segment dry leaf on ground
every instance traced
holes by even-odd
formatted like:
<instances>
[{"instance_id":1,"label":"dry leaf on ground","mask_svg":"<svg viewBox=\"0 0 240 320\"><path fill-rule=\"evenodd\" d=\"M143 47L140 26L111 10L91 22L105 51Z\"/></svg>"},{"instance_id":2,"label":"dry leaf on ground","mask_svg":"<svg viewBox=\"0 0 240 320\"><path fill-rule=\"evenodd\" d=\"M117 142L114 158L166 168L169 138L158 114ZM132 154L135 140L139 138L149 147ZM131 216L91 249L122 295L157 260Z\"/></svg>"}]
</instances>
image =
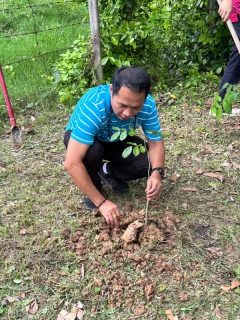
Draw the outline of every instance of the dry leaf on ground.
<instances>
[{"instance_id":1,"label":"dry leaf on ground","mask_svg":"<svg viewBox=\"0 0 240 320\"><path fill-rule=\"evenodd\" d=\"M240 165L234 162L232 162L232 165L234 169L240 169Z\"/></svg>"},{"instance_id":2,"label":"dry leaf on ground","mask_svg":"<svg viewBox=\"0 0 240 320\"><path fill-rule=\"evenodd\" d=\"M77 320L75 319L81 320L83 319L86 312L83 307L83 304L80 302L77 303L77 304L73 306L71 311L70 313L65 310L61 310L61 311L58 315L57 320Z\"/></svg>"},{"instance_id":3,"label":"dry leaf on ground","mask_svg":"<svg viewBox=\"0 0 240 320\"><path fill-rule=\"evenodd\" d=\"M33 315L37 313L38 309L39 308L37 303L36 300L32 300L30 304L26 306L26 310L28 313L29 314Z\"/></svg>"},{"instance_id":4,"label":"dry leaf on ground","mask_svg":"<svg viewBox=\"0 0 240 320\"><path fill-rule=\"evenodd\" d=\"M215 314L218 319L223 319L223 317L220 309L220 305L217 305L214 311Z\"/></svg>"},{"instance_id":5,"label":"dry leaf on ground","mask_svg":"<svg viewBox=\"0 0 240 320\"><path fill-rule=\"evenodd\" d=\"M4 299L11 304L18 300L16 297L12 297L8 296Z\"/></svg>"},{"instance_id":6,"label":"dry leaf on ground","mask_svg":"<svg viewBox=\"0 0 240 320\"><path fill-rule=\"evenodd\" d=\"M221 166L226 167L230 167L232 165L230 163L225 161L225 162L222 163Z\"/></svg>"},{"instance_id":7,"label":"dry leaf on ground","mask_svg":"<svg viewBox=\"0 0 240 320\"><path fill-rule=\"evenodd\" d=\"M201 175L205 172L204 171L200 169L195 172L195 173L199 175Z\"/></svg>"},{"instance_id":8,"label":"dry leaf on ground","mask_svg":"<svg viewBox=\"0 0 240 320\"><path fill-rule=\"evenodd\" d=\"M69 312L65 310L61 310L59 314L58 315L57 320L75 320L76 318L76 313L69 313Z\"/></svg>"},{"instance_id":9,"label":"dry leaf on ground","mask_svg":"<svg viewBox=\"0 0 240 320\"><path fill-rule=\"evenodd\" d=\"M179 189L182 191L191 192L196 192L199 190L195 187L183 187Z\"/></svg>"},{"instance_id":10,"label":"dry leaf on ground","mask_svg":"<svg viewBox=\"0 0 240 320\"><path fill-rule=\"evenodd\" d=\"M174 182L180 178L180 174L177 174L173 176L170 178L171 181Z\"/></svg>"},{"instance_id":11,"label":"dry leaf on ground","mask_svg":"<svg viewBox=\"0 0 240 320\"><path fill-rule=\"evenodd\" d=\"M236 280L233 280L231 284L231 288L230 289L232 290L239 286L240 286L240 282Z\"/></svg>"},{"instance_id":12,"label":"dry leaf on ground","mask_svg":"<svg viewBox=\"0 0 240 320\"><path fill-rule=\"evenodd\" d=\"M173 316L171 309L164 309L165 312L169 320L178 320L178 317L177 316Z\"/></svg>"},{"instance_id":13,"label":"dry leaf on ground","mask_svg":"<svg viewBox=\"0 0 240 320\"><path fill-rule=\"evenodd\" d=\"M25 229L21 229L19 232L19 234L25 235L27 232L27 230Z\"/></svg>"},{"instance_id":14,"label":"dry leaf on ground","mask_svg":"<svg viewBox=\"0 0 240 320\"><path fill-rule=\"evenodd\" d=\"M224 292L228 293L230 291L231 287L223 286L222 284L221 288Z\"/></svg>"},{"instance_id":15,"label":"dry leaf on ground","mask_svg":"<svg viewBox=\"0 0 240 320\"><path fill-rule=\"evenodd\" d=\"M211 151L213 150L205 149L201 151L200 154L205 155L214 153Z\"/></svg>"},{"instance_id":16,"label":"dry leaf on ground","mask_svg":"<svg viewBox=\"0 0 240 320\"><path fill-rule=\"evenodd\" d=\"M189 300L189 294L185 291L181 291L178 296L180 301L183 302L185 302Z\"/></svg>"},{"instance_id":17,"label":"dry leaf on ground","mask_svg":"<svg viewBox=\"0 0 240 320\"><path fill-rule=\"evenodd\" d=\"M233 246L231 245L227 247L226 252L232 252Z\"/></svg>"},{"instance_id":18,"label":"dry leaf on ground","mask_svg":"<svg viewBox=\"0 0 240 320\"><path fill-rule=\"evenodd\" d=\"M34 126L32 125L26 125L28 126L23 126L22 125L21 130L27 133L32 132L34 132Z\"/></svg>"},{"instance_id":19,"label":"dry leaf on ground","mask_svg":"<svg viewBox=\"0 0 240 320\"><path fill-rule=\"evenodd\" d=\"M180 320L192 320L192 319L189 315L185 314L183 314L180 318Z\"/></svg>"},{"instance_id":20,"label":"dry leaf on ground","mask_svg":"<svg viewBox=\"0 0 240 320\"><path fill-rule=\"evenodd\" d=\"M172 221L176 223L180 223L182 220L180 216L178 215L174 215L173 212L169 211L165 211L165 217L167 217Z\"/></svg>"},{"instance_id":21,"label":"dry leaf on ground","mask_svg":"<svg viewBox=\"0 0 240 320\"><path fill-rule=\"evenodd\" d=\"M208 172L204 172L203 175L209 177L214 178L222 182L224 181L224 177L225 176L214 173Z\"/></svg>"},{"instance_id":22,"label":"dry leaf on ground","mask_svg":"<svg viewBox=\"0 0 240 320\"><path fill-rule=\"evenodd\" d=\"M223 251L220 248L212 246L205 249L208 251L208 256L211 258L218 258L218 257L223 255Z\"/></svg>"}]
</instances>

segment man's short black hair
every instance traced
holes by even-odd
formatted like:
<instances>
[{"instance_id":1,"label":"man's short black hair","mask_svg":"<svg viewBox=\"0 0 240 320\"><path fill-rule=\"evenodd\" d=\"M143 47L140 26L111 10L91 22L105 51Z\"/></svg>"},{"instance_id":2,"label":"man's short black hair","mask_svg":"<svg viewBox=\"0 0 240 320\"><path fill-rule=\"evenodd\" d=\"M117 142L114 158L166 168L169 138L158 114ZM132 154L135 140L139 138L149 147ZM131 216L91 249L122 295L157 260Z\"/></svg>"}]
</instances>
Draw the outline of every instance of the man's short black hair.
<instances>
[{"instance_id":1,"label":"man's short black hair","mask_svg":"<svg viewBox=\"0 0 240 320\"><path fill-rule=\"evenodd\" d=\"M151 81L149 75L141 68L137 66L124 66L122 67L117 69L114 74L112 79L112 83L113 95L118 94L119 91L122 86L124 86L128 88L134 92L145 92L145 96L146 98L149 93L151 85Z\"/></svg>"}]
</instances>

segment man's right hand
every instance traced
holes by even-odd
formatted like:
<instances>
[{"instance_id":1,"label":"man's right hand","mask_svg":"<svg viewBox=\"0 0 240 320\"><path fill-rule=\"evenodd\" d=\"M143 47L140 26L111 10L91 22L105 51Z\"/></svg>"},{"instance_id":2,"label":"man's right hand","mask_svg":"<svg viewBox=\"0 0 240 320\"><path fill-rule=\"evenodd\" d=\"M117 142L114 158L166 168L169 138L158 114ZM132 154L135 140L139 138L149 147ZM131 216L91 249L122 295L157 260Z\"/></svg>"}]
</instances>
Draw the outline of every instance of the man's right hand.
<instances>
[{"instance_id":1,"label":"man's right hand","mask_svg":"<svg viewBox=\"0 0 240 320\"><path fill-rule=\"evenodd\" d=\"M112 202L108 200L106 200L101 206L99 209L100 212L104 218L107 224L112 227L117 227L119 226L121 214L116 205Z\"/></svg>"}]
</instances>

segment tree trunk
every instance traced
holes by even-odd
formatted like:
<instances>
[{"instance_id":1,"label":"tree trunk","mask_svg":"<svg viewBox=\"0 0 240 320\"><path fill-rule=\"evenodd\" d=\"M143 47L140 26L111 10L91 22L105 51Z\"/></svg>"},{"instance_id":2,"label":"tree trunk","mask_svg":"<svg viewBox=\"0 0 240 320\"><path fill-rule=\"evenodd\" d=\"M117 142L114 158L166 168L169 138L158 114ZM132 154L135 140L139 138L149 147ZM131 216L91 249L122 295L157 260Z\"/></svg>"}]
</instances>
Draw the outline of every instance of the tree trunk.
<instances>
[{"instance_id":1,"label":"tree trunk","mask_svg":"<svg viewBox=\"0 0 240 320\"><path fill-rule=\"evenodd\" d=\"M88 0L89 15L90 21L91 34L93 51L94 59L94 66L97 72L97 76L98 84L103 78L103 72L101 64L101 46L100 31L99 22L98 5L98 1L96 0Z\"/></svg>"},{"instance_id":2,"label":"tree trunk","mask_svg":"<svg viewBox=\"0 0 240 320\"><path fill-rule=\"evenodd\" d=\"M209 3L209 14L213 14L213 10L215 7L217 3L217 0L210 0ZM216 23L216 17L214 17L211 25L214 27L215 27Z\"/></svg>"},{"instance_id":3,"label":"tree trunk","mask_svg":"<svg viewBox=\"0 0 240 320\"><path fill-rule=\"evenodd\" d=\"M213 7L214 8L217 2L217 0L210 0L209 3L209 13L210 15L213 11Z\"/></svg>"}]
</instances>

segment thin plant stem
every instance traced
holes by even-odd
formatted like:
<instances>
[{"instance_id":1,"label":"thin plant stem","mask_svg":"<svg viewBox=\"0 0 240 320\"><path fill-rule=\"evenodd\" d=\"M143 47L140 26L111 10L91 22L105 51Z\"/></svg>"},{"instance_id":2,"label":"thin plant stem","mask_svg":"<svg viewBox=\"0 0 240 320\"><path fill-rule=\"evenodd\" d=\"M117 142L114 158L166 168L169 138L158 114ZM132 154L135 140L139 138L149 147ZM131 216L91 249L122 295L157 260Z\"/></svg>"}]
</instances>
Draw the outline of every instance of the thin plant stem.
<instances>
[{"instance_id":1,"label":"thin plant stem","mask_svg":"<svg viewBox=\"0 0 240 320\"><path fill-rule=\"evenodd\" d=\"M144 139L144 144L147 151L148 163L149 164L148 167L148 179L150 175L150 165L149 154L146 146L146 142ZM148 213L149 200L147 200L146 208L145 213L145 225L147 225Z\"/></svg>"},{"instance_id":2,"label":"thin plant stem","mask_svg":"<svg viewBox=\"0 0 240 320\"><path fill-rule=\"evenodd\" d=\"M145 225L147 225L148 211L149 200L147 200L146 208L145 212L146 210L145 215Z\"/></svg>"}]
</instances>

